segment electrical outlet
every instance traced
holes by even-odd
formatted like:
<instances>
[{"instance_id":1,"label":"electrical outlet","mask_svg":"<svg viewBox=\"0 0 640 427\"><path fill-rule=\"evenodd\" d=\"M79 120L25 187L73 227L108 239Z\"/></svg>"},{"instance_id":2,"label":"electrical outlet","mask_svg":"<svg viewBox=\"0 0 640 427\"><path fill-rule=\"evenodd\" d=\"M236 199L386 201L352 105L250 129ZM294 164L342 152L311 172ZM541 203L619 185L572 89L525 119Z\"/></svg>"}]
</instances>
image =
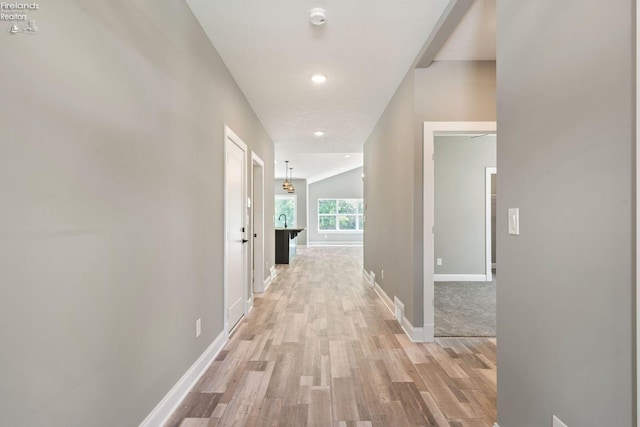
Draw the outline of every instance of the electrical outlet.
<instances>
[{"instance_id":1,"label":"electrical outlet","mask_svg":"<svg viewBox=\"0 0 640 427\"><path fill-rule=\"evenodd\" d=\"M381 270L381 279L384 279L384 270Z\"/></svg>"},{"instance_id":2,"label":"electrical outlet","mask_svg":"<svg viewBox=\"0 0 640 427\"><path fill-rule=\"evenodd\" d=\"M442 258L437 258L437 264L438 266L442 266Z\"/></svg>"},{"instance_id":3,"label":"electrical outlet","mask_svg":"<svg viewBox=\"0 0 640 427\"><path fill-rule=\"evenodd\" d=\"M196 320L196 338L198 338L201 334L201 320L200 318Z\"/></svg>"},{"instance_id":4,"label":"electrical outlet","mask_svg":"<svg viewBox=\"0 0 640 427\"><path fill-rule=\"evenodd\" d=\"M560 420L554 415L553 416L552 420L553 422L552 427L568 427L567 425Z\"/></svg>"}]
</instances>

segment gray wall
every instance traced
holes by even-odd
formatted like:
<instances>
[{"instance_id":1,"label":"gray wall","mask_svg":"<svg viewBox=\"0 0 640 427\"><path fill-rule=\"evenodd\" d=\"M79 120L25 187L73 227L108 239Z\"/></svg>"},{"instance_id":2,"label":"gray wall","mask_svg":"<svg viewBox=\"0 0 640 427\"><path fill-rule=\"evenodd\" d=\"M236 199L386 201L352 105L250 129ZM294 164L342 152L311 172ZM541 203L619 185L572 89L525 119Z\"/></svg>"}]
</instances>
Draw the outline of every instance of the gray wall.
<instances>
[{"instance_id":1,"label":"gray wall","mask_svg":"<svg viewBox=\"0 0 640 427\"><path fill-rule=\"evenodd\" d=\"M318 199L323 198L354 198L359 199L363 198L363 168L359 167L350 171L345 172L323 180L309 184L309 242L363 242L363 236L362 232L337 232L327 233L318 231Z\"/></svg>"},{"instance_id":2,"label":"gray wall","mask_svg":"<svg viewBox=\"0 0 640 427\"><path fill-rule=\"evenodd\" d=\"M38 9L39 32L29 37L0 34L0 50L7 59L0 70L5 101L0 106L1 137L0 142L0 283L0 335L2 343L0 354L0 424L15 426L137 426L223 330L223 149L223 126L226 122L264 161L267 182L265 211L273 212L273 144L185 2L89 2L61 0ZM266 233L267 260L273 265L273 231ZM202 335L195 340L195 319L202 318Z\"/></svg>"},{"instance_id":3,"label":"gray wall","mask_svg":"<svg viewBox=\"0 0 640 427\"><path fill-rule=\"evenodd\" d=\"M434 256L435 274L486 274L486 207L485 167L496 167L496 136L490 135L474 138L467 136L436 136L434 143L435 156L434 169L434 207L435 213ZM435 258L441 258L444 264L440 266L435 265Z\"/></svg>"},{"instance_id":4,"label":"gray wall","mask_svg":"<svg viewBox=\"0 0 640 427\"><path fill-rule=\"evenodd\" d=\"M364 193L366 224L364 232L364 269L375 273L377 282L392 299L396 296L405 304L405 316L415 325L422 324L422 297L414 297L415 286L413 273L414 261L412 244L414 237L413 213L414 147L414 74L412 70L406 76L364 145ZM380 273L384 269L384 280Z\"/></svg>"},{"instance_id":5,"label":"gray wall","mask_svg":"<svg viewBox=\"0 0 640 427\"><path fill-rule=\"evenodd\" d=\"M406 316L414 326L422 326L423 322L423 135L422 127L424 121L495 121L495 62L474 62L452 61L448 62L435 62L428 68L409 71L380 118L364 146L365 196L367 225L364 234L364 268L377 274L376 279L390 297L397 295L405 304ZM385 280L380 279L380 269L385 269Z\"/></svg>"},{"instance_id":6,"label":"gray wall","mask_svg":"<svg viewBox=\"0 0 640 427\"><path fill-rule=\"evenodd\" d=\"M274 181L274 195L296 195L297 204L296 205L296 227L301 228L307 228L308 220L308 208L307 210L308 200L307 196L308 190L307 180L301 179L294 179L292 180L296 193L290 194L285 190L282 187L284 180L279 179ZM308 230L305 230L297 235L297 245L307 245ZM268 215L274 215L275 210L273 208Z\"/></svg>"},{"instance_id":7,"label":"gray wall","mask_svg":"<svg viewBox=\"0 0 640 427\"><path fill-rule=\"evenodd\" d=\"M497 290L498 370L498 422L501 427L533 427L550 426L553 413L569 426L633 426L634 398L633 321L634 291L634 229L633 225L634 180L634 1L603 2L595 0L564 2L562 7L550 0L532 2L498 1L497 21L498 71L498 246L499 273ZM507 236L507 208L520 208L520 236Z\"/></svg>"}]
</instances>

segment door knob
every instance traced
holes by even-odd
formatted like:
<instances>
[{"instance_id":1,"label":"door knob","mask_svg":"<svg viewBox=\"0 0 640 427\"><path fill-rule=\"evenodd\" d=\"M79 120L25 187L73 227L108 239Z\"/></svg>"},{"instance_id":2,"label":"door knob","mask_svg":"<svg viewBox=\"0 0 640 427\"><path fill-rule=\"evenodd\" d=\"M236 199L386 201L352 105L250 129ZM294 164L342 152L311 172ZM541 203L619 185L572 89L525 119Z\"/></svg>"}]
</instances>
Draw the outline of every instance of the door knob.
<instances>
[{"instance_id":1,"label":"door knob","mask_svg":"<svg viewBox=\"0 0 640 427\"><path fill-rule=\"evenodd\" d=\"M242 242L243 244L248 242L248 240L246 239L242 239Z\"/></svg>"}]
</instances>

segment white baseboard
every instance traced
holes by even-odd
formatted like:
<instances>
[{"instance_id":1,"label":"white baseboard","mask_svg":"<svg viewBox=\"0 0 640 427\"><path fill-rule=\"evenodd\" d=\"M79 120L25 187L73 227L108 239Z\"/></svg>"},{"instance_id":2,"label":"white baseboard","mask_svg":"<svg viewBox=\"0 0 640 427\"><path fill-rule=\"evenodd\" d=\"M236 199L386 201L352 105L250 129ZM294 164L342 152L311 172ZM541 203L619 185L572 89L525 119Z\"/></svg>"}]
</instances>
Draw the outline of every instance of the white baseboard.
<instances>
[{"instance_id":1,"label":"white baseboard","mask_svg":"<svg viewBox=\"0 0 640 427\"><path fill-rule=\"evenodd\" d=\"M363 267L362 274L363 272L363 277L370 286L373 287L375 286L375 275L372 270L369 274Z\"/></svg>"},{"instance_id":2,"label":"white baseboard","mask_svg":"<svg viewBox=\"0 0 640 427\"><path fill-rule=\"evenodd\" d=\"M277 272L275 266L271 266L270 269L270 275L271 281L275 280L276 276L277 276Z\"/></svg>"},{"instance_id":3,"label":"white baseboard","mask_svg":"<svg viewBox=\"0 0 640 427\"><path fill-rule=\"evenodd\" d=\"M346 246L360 247L363 246L363 241L311 241L307 243L309 247L317 247Z\"/></svg>"},{"instance_id":4,"label":"white baseboard","mask_svg":"<svg viewBox=\"0 0 640 427\"><path fill-rule=\"evenodd\" d=\"M164 425L189 392L215 359L223 348L227 341L224 331L222 331L196 361L178 381L145 419L141 422L140 427L155 427Z\"/></svg>"},{"instance_id":5,"label":"white baseboard","mask_svg":"<svg viewBox=\"0 0 640 427\"><path fill-rule=\"evenodd\" d=\"M434 342L435 340L435 327L434 323L430 323L432 324L425 324L423 327L423 336L424 342Z\"/></svg>"},{"instance_id":6,"label":"white baseboard","mask_svg":"<svg viewBox=\"0 0 640 427\"><path fill-rule=\"evenodd\" d=\"M377 282L374 285L374 289L375 291L382 300L387 309L389 310L391 314L395 316L394 307L393 301L392 301L386 293L380 286Z\"/></svg>"},{"instance_id":7,"label":"white baseboard","mask_svg":"<svg viewBox=\"0 0 640 427\"><path fill-rule=\"evenodd\" d=\"M434 274L434 281L441 282L448 282L452 281L465 282L483 282L488 280L486 274Z\"/></svg>"},{"instance_id":8,"label":"white baseboard","mask_svg":"<svg viewBox=\"0 0 640 427\"><path fill-rule=\"evenodd\" d=\"M431 333L430 337L424 333L426 329L422 327L414 327L409 320L405 317L403 312L401 324L400 325L406 335L410 338L412 342L433 342L433 326L431 326ZM395 304L378 283L375 282L374 289L392 315L396 316L395 308ZM367 272L363 272L363 274Z\"/></svg>"},{"instance_id":9,"label":"white baseboard","mask_svg":"<svg viewBox=\"0 0 640 427\"><path fill-rule=\"evenodd\" d=\"M498 422L494 423L493 427L499 427L498 423L496 423Z\"/></svg>"},{"instance_id":10,"label":"white baseboard","mask_svg":"<svg viewBox=\"0 0 640 427\"><path fill-rule=\"evenodd\" d=\"M245 313L247 314L252 310L253 306L253 296L251 296L250 299L246 300L245 303Z\"/></svg>"},{"instance_id":11,"label":"white baseboard","mask_svg":"<svg viewBox=\"0 0 640 427\"><path fill-rule=\"evenodd\" d=\"M265 292L270 285L271 285L272 281L272 279L270 275L265 279L263 286L262 292Z\"/></svg>"},{"instance_id":12,"label":"white baseboard","mask_svg":"<svg viewBox=\"0 0 640 427\"><path fill-rule=\"evenodd\" d=\"M425 338L424 327L414 327L411 323L407 318L403 316L402 323L402 328L407 335L411 340L413 342L427 342L427 339Z\"/></svg>"}]
</instances>

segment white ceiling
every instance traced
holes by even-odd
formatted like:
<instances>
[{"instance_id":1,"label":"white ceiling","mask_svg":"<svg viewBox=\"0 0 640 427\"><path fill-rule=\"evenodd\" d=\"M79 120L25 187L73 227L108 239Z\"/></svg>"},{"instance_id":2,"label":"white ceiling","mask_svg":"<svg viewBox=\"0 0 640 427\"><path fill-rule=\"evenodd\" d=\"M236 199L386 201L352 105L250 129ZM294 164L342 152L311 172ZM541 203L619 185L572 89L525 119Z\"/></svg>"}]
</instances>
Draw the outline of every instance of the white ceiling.
<instances>
[{"instance_id":1,"label":"white ceiling","mask_svg":"<svg viewBox=\"0 0 640 427\"><path fill-rule=\"evenodd\" d=\"M284 177L284 160L290 160L295 177L316 181L362 165L362 146L446 7L448 0L276 0L186 0L234 77L275 144L275 177ZM474 27L458 36L462 41L447 47L447 57L473 54L473 44L469 39L478 31L485 31L485 27L470 23ZM327 10L327 23L319 28L309 23L309 10L321 6ZM486 3L493 3L495 23L495 0L477 0L469 13L478 8L470 20L487 18ZM314 73L323 73L329 78L325 84L317 85L309 80ZM322 137L313 136L316 130L325 131Z\"/></svg>"}]
</instances>

